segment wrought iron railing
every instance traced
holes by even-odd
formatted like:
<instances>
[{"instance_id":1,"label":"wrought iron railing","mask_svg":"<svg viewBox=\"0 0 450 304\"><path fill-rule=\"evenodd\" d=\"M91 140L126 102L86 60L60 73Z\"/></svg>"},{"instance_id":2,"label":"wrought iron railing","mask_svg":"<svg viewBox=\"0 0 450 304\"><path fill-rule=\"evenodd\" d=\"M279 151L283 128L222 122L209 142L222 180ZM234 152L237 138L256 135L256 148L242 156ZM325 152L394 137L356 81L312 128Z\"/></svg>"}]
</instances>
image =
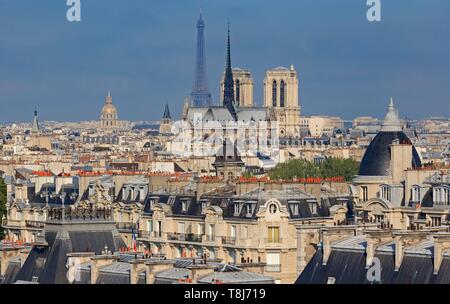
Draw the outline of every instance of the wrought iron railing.
<instances>
[{"instance_id":1,"label":"wrought iron railing","mask_svg":"<svg viewBox=\"0 0 450 304\"><path fill-rule=\"evenodd\" d=\"M45 222L44 221L40 221L26 220L25 223L26 227L35 228L40 228L38 229L44 228L45 224Z\"/></svg>"},{"instance_id":2,"label":"wrought iron railing","mask_svg":"<svg viewBox=\"0 0 450 304\"><path fill-rule=\"evenodd\" d=\"M279 264L270 264L265 266L265 271L268 272L281 272L281 265Z\"/></svg>"}]
</instances>

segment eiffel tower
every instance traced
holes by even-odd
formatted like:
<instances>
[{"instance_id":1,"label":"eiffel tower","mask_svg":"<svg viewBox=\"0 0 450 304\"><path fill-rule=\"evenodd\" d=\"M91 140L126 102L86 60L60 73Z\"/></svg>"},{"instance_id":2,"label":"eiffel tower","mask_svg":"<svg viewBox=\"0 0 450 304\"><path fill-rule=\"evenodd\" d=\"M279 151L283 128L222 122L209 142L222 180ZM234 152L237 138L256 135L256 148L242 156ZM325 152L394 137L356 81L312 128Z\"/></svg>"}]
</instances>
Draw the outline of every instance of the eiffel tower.
<instances>
[{"instance_id":1,"label":"eiffel tower","mask_svg":"<svg viewBox=\"0 0 450 304\"><path fill-rule=\"evenodd\" d=\"M201 107L210 106L211 102L211 94L208 88L207 73L204 32L205 24L202 18L202 13L200 10L200 16L197 22L197 47L196 60L195 77L194 81L193 90L190 96L193 107Z\"/></svg>"}]
</instances>

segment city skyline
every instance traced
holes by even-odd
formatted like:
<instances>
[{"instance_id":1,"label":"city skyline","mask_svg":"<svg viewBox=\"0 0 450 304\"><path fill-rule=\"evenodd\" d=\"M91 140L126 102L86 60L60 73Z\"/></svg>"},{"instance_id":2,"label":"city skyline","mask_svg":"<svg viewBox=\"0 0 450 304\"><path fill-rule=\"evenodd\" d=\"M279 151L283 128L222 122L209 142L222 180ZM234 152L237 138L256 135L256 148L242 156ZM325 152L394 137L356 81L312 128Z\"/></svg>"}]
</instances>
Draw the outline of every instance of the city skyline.
<instances>
[{"instance_id":1,"label":"city skyline","mask_svg":"<svg viewBox=\"0 0 450 304\"><path fill-rule=\"evenodd\" d=\"M174 120L179 117L185 97L189 96L194 78L196 44L196 24L201 7L206 25L205 33L209 88L212 94L212 104L219 104L219 80L224 68L227 22L231 22L231 33L233 41L233 66L250 69L255 82L255 104L262 105L262 83L265 71L274 67L294 65L300 75L299 96L304 115L331 115L349 119L363 115L383 117L382 111L390 96L394 97L402 117L414 119L450 115L445 105L450 93L445 83L449 80L448 71L450 60L446 58L450 45L444 38L445 14L450 8L450 4L431 1L425 4L413 0L407 8L393 3L385 3L383 9L383 22L371 25L365 18L366 5L362 4L336 4L330 1L322 1L325 6L306 1L299 3L281 2L288 11L277 8L270 10L267 2L255 7L251 2L244 4L232 1L228 6L197 1L193 3L156 3L151 9L140 0L131 8L118 1L109 1L110 10L105 10L100 3L83 2L83 19L78 25L65 22L65 4L31 4L26 12L13 3L4 1L0 16L5 24L0 31L0 103L2 107L8 106L8 111L0 111L0 122L30 121L32 113L37 108L41 120L62 121L97 120L106 92L110 88L122 121L159 120L168 101ZM133 20L126 18L126 14L138 14ZM21 18L27 18L28 26L20 23ZM405 16L399 15L399 10L405 10Z\"/></svg>"}]
</instances>

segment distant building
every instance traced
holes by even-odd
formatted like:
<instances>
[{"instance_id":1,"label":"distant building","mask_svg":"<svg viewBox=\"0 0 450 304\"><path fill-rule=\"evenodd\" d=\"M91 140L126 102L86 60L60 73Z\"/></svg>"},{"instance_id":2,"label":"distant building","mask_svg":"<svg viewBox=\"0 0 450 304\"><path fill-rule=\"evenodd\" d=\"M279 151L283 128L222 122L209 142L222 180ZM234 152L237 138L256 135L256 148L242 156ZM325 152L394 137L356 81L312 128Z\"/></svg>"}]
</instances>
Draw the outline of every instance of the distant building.
<instances>
[{"instance_id":1,"label":"distant building","mask_svg":"<svg viewBox=\"0 0 450 304\"><path fill-rule=\"evenodd\" d=\"M106 98L105 103L102 109L101 114L101 127L106 130L113 130L119 128L118 112L116 108L113 104L112 101L112 97L110 91L108 91L108 94Z\"/></svg>"},{"instance_id":2,"label":"distant building","mask_svg":"<svg viewBox=\"0 0 450 304\"><path fill-rule=\"evenodd\" d=\"M164 112L160 126L159 132L162 134L168 134L172 132L172 120L169 109L168 104L166 104Z\"/></svg>"}]
</instances>

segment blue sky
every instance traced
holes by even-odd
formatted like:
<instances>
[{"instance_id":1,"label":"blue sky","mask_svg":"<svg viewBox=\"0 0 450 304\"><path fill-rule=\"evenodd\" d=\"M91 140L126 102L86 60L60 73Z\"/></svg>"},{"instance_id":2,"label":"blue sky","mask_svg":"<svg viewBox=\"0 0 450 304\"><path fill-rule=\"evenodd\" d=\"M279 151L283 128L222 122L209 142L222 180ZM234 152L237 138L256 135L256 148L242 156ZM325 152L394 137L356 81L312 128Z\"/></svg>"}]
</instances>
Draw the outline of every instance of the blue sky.
<instances>
[{"instance_id":1,"label":"blue sky","mask_svg":"<svg viewBox=\"0 0 450 304\"><path fill-rule=\"evenodd\" d=\"M132 120L156 120L162 116L165 102L169 102L172 116L179 117L184 97L190 93L193 81L196 37L195 24L201 7L206 24L206 43L209 84L215 103L219 98L219 79L225 63L226 23L231 22L232 65L247 68L252 72L255 84L255 102L262 104L262 84L265 70L273 67L294 65L300 76L299 94L303 114L308 115L319 114L340 116L346 119L361 115L383 116L389 96L393 96L403 117L418 118L433 116L450 116L450 0L382 0L382 23L369 23L366 19L366 0L279 0L275 1L255 0L108 0L82 0L82 21L78 23L66 22L66 0L0 0L0 123L31 120L34 109L39 109L41 120L75 121L97 119L108 89L110 88L121 119Z\"/></svg>"}]
</instances>

